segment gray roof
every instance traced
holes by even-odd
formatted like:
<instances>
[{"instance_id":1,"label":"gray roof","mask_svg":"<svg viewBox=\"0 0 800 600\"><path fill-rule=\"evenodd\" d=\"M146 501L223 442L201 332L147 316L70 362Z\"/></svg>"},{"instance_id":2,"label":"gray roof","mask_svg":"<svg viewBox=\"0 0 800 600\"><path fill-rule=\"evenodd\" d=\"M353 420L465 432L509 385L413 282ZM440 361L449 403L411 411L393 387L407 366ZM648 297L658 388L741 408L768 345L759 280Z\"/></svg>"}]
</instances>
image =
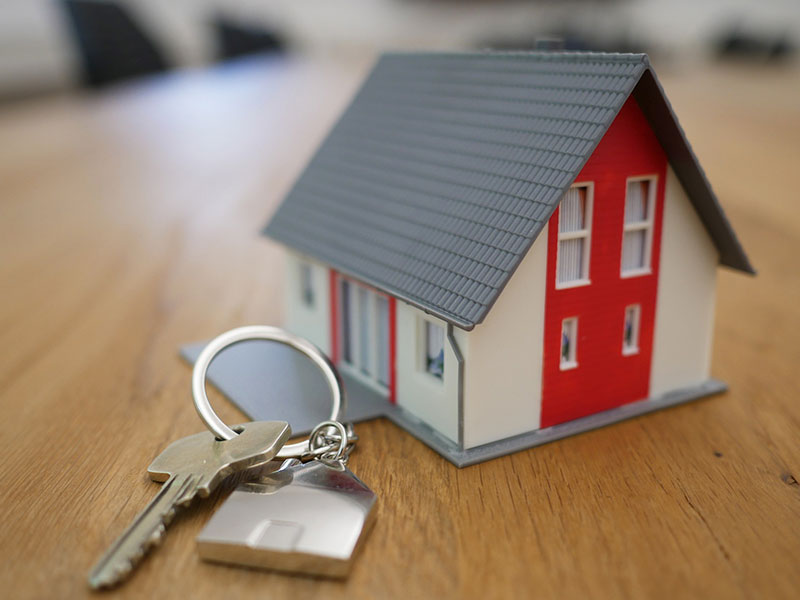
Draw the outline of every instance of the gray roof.
<instances>
[{"instance_id":1,"label":"gray roof","mask_svg":"<svg viewBox=\"0 0 800 600\"><path fill-rule=\"evenodd\" d=\"M528 52L524 53L388 54L381 58L347 110L325 140L264 231L269 236L466 330L481 322L630 94L634 93L720 253L720 263L738 269L753 272L654 75L645 54L627 54Z\"/></svg>"}]
</instances>

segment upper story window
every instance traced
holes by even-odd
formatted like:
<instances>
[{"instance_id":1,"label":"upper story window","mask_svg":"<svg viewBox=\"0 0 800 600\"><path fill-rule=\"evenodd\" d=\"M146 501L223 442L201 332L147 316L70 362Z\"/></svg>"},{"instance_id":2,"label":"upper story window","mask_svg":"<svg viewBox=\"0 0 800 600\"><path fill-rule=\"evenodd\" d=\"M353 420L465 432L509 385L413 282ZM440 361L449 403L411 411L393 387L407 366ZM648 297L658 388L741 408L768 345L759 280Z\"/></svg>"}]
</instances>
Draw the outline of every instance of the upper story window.
<instances>
[{"instance_id":1,"label":"upper story window","mask_svg":"<svg viewBox=\"0 0 800 600\"><path fill-rule=\"evenodd\" d=\"M561 202L559 213L557 267L556 286L560 288L589 284L590 237L592 210L592 187L588 185L575 185L568 190Z\"/></svg>"},{"instance_id":2,"label":"upper story window","mask_svg":"<svg viewBox=\"0 0 800 600\"><path fill-rule=\"evenodd\" d=\"M310 264L305 262L301 262L299 268L301 297L303 304L309 307L314 307L315 303L315 294L312 268Z\"/></svg>"},{"instance_id":3,"label":"upper story window","mask_svg":"<svg viewBox=\"0 0 800 600\"><path fill-rule=\"evenodd\" d=\"M655 178L636 178L628 180L626 195L621 270L622 276L632 276L649 273L650 269L655 189Z\"/></svg>"},{"instance_id":4,"label":"upper story window","mask_svg":"<svg viewBox=\"0 0 800 600\"><path fill-rule=\"evenodd\" d=\"M573 317L562 320L560 360L560 366L561 370L571 369L577 367L577 333L578 321L577 317Z\"/></svg>"},{"instance_id":5,"label":"upper story window","mask_svg":"<svg viewBox=\"0 0 800 600\"><path fill-rule=\"evenodd\" d=\"M430 374L439 379L443 379L444 367L444 327L428 320L424 318L424 347L423 366L425 371Z\"/></svg>"},{"instance_id":6,"label":"upper story window","mask_svg":"<svg viewBox=\"0 0 800 600\"><path fill-rule=\"evenodd\" d=\"M640 320L641 306L637 304L625 307L623 333L623 343L622 352L625 356L639 353L639 338Z\"/></svg>"}]
</instances>

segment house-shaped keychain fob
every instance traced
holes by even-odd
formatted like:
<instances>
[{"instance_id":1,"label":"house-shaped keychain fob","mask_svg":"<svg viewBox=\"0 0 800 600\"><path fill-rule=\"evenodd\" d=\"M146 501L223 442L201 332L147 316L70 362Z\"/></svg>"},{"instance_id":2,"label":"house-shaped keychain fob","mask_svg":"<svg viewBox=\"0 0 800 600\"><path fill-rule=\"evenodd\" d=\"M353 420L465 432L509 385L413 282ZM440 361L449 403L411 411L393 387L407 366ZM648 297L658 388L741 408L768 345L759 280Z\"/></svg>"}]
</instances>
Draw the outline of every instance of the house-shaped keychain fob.
<instances>
[{"instance_id":1,"label":"house-shaped keychain fob","mask_svg":"<svg viewBox=\"0 0 800 600\"><path fill-rule=\"evenodd\" d=\"M254 482L240 484L208 523L197 539L199 555L205 560L313 575L343 577L347 575L359 545L373 525L375 494L339 461L313 460L305 465L296 459L289 459L276 471Z\"/></svg>"}]
</instances>

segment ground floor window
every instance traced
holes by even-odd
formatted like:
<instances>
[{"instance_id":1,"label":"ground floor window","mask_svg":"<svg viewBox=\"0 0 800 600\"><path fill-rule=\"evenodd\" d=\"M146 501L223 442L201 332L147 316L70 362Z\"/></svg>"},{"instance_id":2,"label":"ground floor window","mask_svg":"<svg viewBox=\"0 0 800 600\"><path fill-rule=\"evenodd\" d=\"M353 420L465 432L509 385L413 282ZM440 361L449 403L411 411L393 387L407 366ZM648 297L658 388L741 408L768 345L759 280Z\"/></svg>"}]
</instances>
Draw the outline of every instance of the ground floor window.
<instances>
[{"instance_id":1,"label":"ground floor window","mask_svg":"<svg viewBox=\"0 0 800 600\"><path fill-rule=\"evenodd\" d=\"M622 350L623 354L628 355L639 353L639 330L641 306L637 304L625 307L623 333L623 346Z\"/></svg>"},{"instance_id":2,"label":"ground floor window","mask_svg":"<svg viewBox=\"0 0 800 600\"><path fill-rule=\"evenodd\" d=\"M372 289L346 278L339 278L339 318L341 337L339 344L341 360L368 379L386 388L389 384L390 361L389 346L389 302L387 297Z\"/></svg>"},{"instance_id":3,"label":"ground floor window","mask_svg":"<svg viewBox=\"0 0 800 600\"><path fill-rule=\"evenodd\" d=\"M560 368L563 370L577 367L577 333L578 321L577 317L572 317L563 320L562 324L561 337Z\"/></svg>"},{"instance_id":4,"label":"ground floor window","mask_svg":"<svg viewBox=\"0 0 800 600\"><path fill-rule=\"evenodd\" d=\"M310 308L315 307L315 295L312 265L306 262L300 262L299 267L300 293L303 304Z\"/></svg>"},{"instance_id":5,"label":"ground floor window","mask_svg":"<svg viewBox=\"0 0 800 600\"><path fill-rule=\"evenodd\" d=\"M424 371L439 379L443 379L444 367L444 338L445 332L443 326L428 320L424 318L423 323L424 353L423 354L423 363Z\"/></svg>"}]
</instances>

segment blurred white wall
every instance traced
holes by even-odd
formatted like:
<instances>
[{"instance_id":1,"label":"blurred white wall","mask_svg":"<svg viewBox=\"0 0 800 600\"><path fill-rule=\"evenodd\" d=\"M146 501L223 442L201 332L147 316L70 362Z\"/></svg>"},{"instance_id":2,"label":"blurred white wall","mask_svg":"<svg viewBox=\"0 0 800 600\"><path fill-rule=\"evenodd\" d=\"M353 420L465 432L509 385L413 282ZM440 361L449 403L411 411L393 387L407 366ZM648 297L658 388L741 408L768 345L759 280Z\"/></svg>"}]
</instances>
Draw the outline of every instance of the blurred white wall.
<instances>
[{"instance_id":1,"label":"blurred white wall","mask_svg":"<svg viewBox=\"0 0 800 600\"><path fill-rule=\"evenodd\" d=\"M61 19L56 6L49 0L0 0L0 94L18 93L22 94L55 89L67 86L72 82L75 65L67 34L61 24Z\"/></svg>"}]
</instances>

